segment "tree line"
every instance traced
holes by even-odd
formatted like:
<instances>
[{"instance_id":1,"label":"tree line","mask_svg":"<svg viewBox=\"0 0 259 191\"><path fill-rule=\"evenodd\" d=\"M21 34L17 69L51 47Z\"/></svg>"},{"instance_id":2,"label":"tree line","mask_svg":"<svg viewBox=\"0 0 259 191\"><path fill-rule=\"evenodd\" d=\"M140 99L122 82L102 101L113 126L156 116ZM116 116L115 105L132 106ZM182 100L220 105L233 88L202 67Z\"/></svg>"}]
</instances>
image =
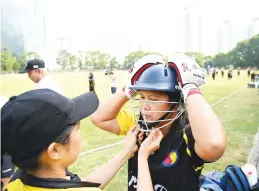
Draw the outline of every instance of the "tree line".
<instances>
[{"instance_id":1,"label":"tree line","mask_svg":"<svg viewBox=\"0 0 259 191\"><path fill-rule=\"evenodd\" d=\"M10 49L3 48L1 51L1 72L4 73L9 73L21 71L25 69L26 63L30 58L40 58L40 56L38 53L34 52L25 52L23 53L19 56L14 55Z\"/></svg>"},{"instance_id":2,"label":"tree line","mask_svg":"<svg viewBox=\"0 0 259 191\"><path fill-rule=\"evenodd\" d=\"M125 57L123 62L119 63L115 56L98 50L84 51L80 51L75 55L66 50L63 50L58 52L56 59L56 63L60 66L61 71L80 71L92 69L101 69L114 70L112 68L127 69L137 60L145 55L155 53L153 52L137 51L131 53ZM185 54L189 55L194 58L203 67L209 64L210 66L215 67L226 67L230 65L237 67L245 68L249 66L255 67L259 68L259 34L249 39L239 42L237 44L232 50L226 53L219 53L216 55L205 55L200 52L185 52ZM13 72L23 70L26 64L26 60L30 59L32 57L36 58L40 58L39 54L35 52L28 52L21 55L17 57L13 54L11 50L5 48L1 50L1 72ZM155 54L163 55L159 53Z\"/></svg>"},{"instance_id":3,"label":"tree line","mask_svg":"<svg viewBox=\"0 0 259 191\"><path fill-rule=\"evenodd\" d=\"M246 68L250 66L259 68L259 33L251 38L237 43L237 45L230 51L226 53L220 53L216 55L211 57L205 61L205 64L209 62L212 66L223 67L230 65L234 66L235 68L237 67Z\"/></svg>"}]
</instances>

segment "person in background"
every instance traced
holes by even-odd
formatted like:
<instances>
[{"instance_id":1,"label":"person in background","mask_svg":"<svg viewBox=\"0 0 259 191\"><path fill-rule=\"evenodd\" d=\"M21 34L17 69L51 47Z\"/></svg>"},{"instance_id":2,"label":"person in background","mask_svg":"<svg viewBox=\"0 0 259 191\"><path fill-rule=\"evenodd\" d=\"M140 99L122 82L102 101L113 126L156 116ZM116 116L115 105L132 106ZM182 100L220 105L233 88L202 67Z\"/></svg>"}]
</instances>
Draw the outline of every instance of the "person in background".
<instances>
[{"instance_id":1,"label":"person in background","mask_svg":"<svg viewBox=\"0 0 259 191\"><path fill-rule=\"evenodd\" d=\"M228 80L232 79L232 69L229 69L228 72Z\"/></svg>"},{"instance_id":2,"label":"person in background","mask_svg":"<svg viewBox=\"0 0 259 191\"><path fill-rule=\"evenodd\" d=\"M95 86L95 81L94 74L91 72L89 72L89 78L88 76L89 82L89 91L95 93L96 95Z\"/></svg>"},{"instance_id":3,"label":"person in background","mask_svg":"<svg viewBox=\"0 0 259 191\"><path fill-rule=\"evenodd\" d=\"M216 66L216 74L218 77L219 70L218 66L217 68Z\"/></svg>"},{"instance_id":4,"label":"person in background","mask_svg":"<svg viewBox=\"0 0 259 191\"><path fill-rule=\"evenodd\" d=\"M221 71L221 75L223 79L224 77L224 68L222 66Z\"/></svg>"},{"instance_id":5,"label":"person in background","mask_svg":"<svg viewBox=\"0 0 259 191\"><path fill-rule=\"evenodd\" d=\"M255 81L256 71L256 67L254 67L251 71L251 82L254 82Z\"/></svg>"},{"instance_id":6,"label":"person in background","mask_svg":"<svg viewBox=\"0 0 259 191\"><path fill-rule=\"evenodd\" d=\"M116 82L116 77L113 72L109 72L108 75L111 80L111 93L114 94L115 94L117 89Z\"/></svg>"},{"instance_id":7,"label":"person in background","mask_svg":"<svg viewBox=\"0 0 259 191\"><path fill-rule=\"evenodd\" d=\"M248 67L247 70L247 74L249 78L251 74L251 67Z\"/></svg>"},{"instance_id":8,"label":"person in background","mask_svg":"<svg viewBox=\"0 0 259 191\"><path fill-rule=\"evenodd\" d=\"M212 77L214 81L215 79L216 73L216 69L214 68L212 72Z\"/></svg>"},{"instance_id":9,"label":"person in background","mask_svg":"<svg viewBox=\"0 0 259 191\"><path fill-rule=\"evenodd\" d=\"M63 92L61 88L58 83L51 78L48 74L44 61L39 59L33 59L29 61L28 61L24 71L28 73L28 77L35 83L36 83L36 89L44 89L46 88L55 91L60 94L63 94Z\"/></svg>"}]
</instances>

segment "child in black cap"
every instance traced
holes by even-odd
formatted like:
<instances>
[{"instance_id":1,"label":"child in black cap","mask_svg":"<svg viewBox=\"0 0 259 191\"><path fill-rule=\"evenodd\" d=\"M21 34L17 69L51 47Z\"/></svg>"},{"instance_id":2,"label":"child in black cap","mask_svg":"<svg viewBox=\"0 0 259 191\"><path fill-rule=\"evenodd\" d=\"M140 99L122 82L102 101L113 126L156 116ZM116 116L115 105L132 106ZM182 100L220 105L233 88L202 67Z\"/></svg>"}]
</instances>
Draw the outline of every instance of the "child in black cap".
<instances>
[{"instance_id":1,"label":"child in black cap","mask_svg":"<svg viewBox=\"0 0 259 191\"><path fill-rule=\"evenodd\" d=\"M126 138L124 149L106 164L91 174L85 179L88 181L83 181L76 175L65 171L66 168L76 161L80 151L80 121L90 115L97 109L99 102L97 96L93 93L86 93L73 99L70 99L48 89L32 90L12 98L1 108L1 126L2 154L7 154L11 155L15 165L19 167L18 173L14 174L15 179L7 185L8 191L24 190L28 191L53 190L51 189L71 191L87 190L96 191L105 187L120 168L132 155L137 149L137 135L139 131L137 127L133 127L129 132ZM139 141L143 138L143 134L139 134ZM155 148L149 148L144 152L149 152Z\"/></svg>"}]
</instances>

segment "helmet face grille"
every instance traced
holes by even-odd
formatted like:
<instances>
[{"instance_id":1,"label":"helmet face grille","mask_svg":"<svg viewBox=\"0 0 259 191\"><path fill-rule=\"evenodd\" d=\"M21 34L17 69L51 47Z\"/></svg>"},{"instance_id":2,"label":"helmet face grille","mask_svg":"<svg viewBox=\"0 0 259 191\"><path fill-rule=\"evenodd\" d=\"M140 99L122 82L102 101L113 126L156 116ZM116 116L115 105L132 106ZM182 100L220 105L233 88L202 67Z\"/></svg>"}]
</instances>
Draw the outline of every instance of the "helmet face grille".
<instances>
[{"instance_id":1,"label":"helmet face grille","mask_svg":"<svg viewBox=\"0 0 259 191\"><path fill-rule=\"evenodd\" d=\"M155 127L157 128L155 129L160 129L174 122L177 118L181 116L185 110L184 106L179 102L159 101L145 100L141 100L137 98L133 98L135 99L132 99L132 104L135 122L140 126L140 130L145 132L149 132ZM145 108L150 106L152 103L153 107L154 108L159 107L159 104L167 104L171 105L169 110L153 111L148 111L143 108ZM156 120L151 120L149 116L153 114L152 113L161 113L162 117ZM177 113L173 116L175 117L170 117L171 112L172 113Z\"/></svg>"}]
</instances>

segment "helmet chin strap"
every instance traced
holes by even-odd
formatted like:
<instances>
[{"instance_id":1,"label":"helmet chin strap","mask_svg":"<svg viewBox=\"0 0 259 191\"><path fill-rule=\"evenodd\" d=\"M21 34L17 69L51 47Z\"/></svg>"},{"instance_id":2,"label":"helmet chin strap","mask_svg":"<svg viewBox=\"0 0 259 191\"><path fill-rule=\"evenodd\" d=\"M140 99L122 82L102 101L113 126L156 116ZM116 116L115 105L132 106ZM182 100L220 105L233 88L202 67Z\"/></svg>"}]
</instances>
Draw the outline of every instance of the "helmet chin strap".
<instances>
[{"instance_id":1,"label":"helmet chin strap","mask_svg":"<svg viewBox=\"0 0 259 191\"><path fill-rule=\"evenodd\" d=\"M140 111L140 117L138 123L138 124L141 128L145 128L147 130L152 130L152 128L158 126L161 122L162 120L166 119L171 112L167 112L160 118L159 118L157 122L145 122L143 117ZM172 104L169 109L168 111L172 111L172 110L175 105L176 104Z\"/></svg>"}]
</instances>

